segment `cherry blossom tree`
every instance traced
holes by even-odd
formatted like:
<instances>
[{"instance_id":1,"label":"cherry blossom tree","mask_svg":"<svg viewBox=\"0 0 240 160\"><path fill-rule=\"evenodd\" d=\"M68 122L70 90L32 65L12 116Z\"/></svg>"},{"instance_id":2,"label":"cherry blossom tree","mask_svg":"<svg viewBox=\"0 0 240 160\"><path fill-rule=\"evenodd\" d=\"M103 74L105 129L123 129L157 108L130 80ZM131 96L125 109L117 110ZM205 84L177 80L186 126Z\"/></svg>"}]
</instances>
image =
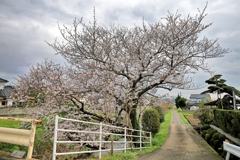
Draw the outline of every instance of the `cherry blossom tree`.
<instances>
[{"instance_id":1,"label":"cherry blossom tree","mask_svg":"<svg viewBox=\"0 0 240 160\"><path fill-rule=\"evenodd\" d=\"M187 89L193 87L192 79L189 75L194 74L199 70L203 70L205 72L212 73L212 71L205 62L206 59L221 57L228 53L228 49L224 49L218 44L217 40L211 40L206 37L200 38L198 37L201 32L211 26L211 23L206 25L201 22L206 16L205 12L206 6L203 11L199 10L199 14L193 17L189 15L183 19L179 13L174 14L170 13L160 21L153 24L147 24L143 21L142 26L136 25L132 28L123 27L112 25L108 27L98 25L95 16L93 22L88 24L84 23L82 19L73 21L73 25L70 29L67 26L59 27L60 32L65 41L60 43L56 38L55 43L48 43L57 53L67 60L69 65L63 67L47 60L43 63L31 68L28 75L19 76L17 85L19 100L28 94L28 88L44 91L45 100L34 104L40 107L39 114L40 117L57 113L67 113L67 117L73 117L79 119L92 119L100 122L106 120L111 124L122 125L126 122L124 116L129 115L130 121L130 125L135 129L139 129L139 125L136 112L140 104L144 105L148 102L147 97L156 95L157 89L166 89L170 91L175 88ZM108 108L108 113L115 113L111 116L105 116L103 111L104 99L111 97L111 104Z\"/></svg>"}]
</instances>

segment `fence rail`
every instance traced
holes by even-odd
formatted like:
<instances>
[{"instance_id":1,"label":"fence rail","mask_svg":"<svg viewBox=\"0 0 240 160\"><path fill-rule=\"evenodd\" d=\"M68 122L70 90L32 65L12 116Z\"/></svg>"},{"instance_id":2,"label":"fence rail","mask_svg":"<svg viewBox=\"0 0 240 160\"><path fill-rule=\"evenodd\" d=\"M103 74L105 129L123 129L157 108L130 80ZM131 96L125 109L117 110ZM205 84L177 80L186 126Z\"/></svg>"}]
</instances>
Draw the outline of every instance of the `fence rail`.
<instances>
[{"instance_id":1,"label":"fence rail","mask_svg":"<svg viewBox=\"0 0 240 160\"><path fill-rule=\"evenodd\" d=\"M113 143L122 143L124 144L124 148L114 149L112 150L121 151L125 151L125 153L127 149L131 149L132 148L127 148L127 143L139 143L140 145L140 147L133 149L139 149L141 150L145 148L149 148L152 146L151 142L152 138L151 136L151 132L147 132L145 131L132 129L124 127L125 128L101 123L96 123L78 120L59 117L56 114L55 121L54 137L53 148L53 153L52 160L56 160L56 156L65 155L75 154L90 153L99 152L99 158L101 158L101 155L103 151L111 151L111 149L102 149L102 144L105 143L111 143L111 141L102 141L102 136L105 135L117 135L122 136L124 137L124 141L113 141ZM57 148L57 144L68 144L70 143L99 143L99 150L88 151L70 152L60 153L56 153ZM90 133L95 134L99 134L99 140L97 141L58 141L57 139L58 131L65 132L72 132L89 134ZM100 129L99 127L100 131L98 132L77 130L73 130L59 129L58 127L58 123L59 119L62 120L77 122L88 124L99 125ZM111 128L115 128L124 130L124 134L109 133L103 132L102 133L103 126ZM127 137L139 137L140 141L127 141ZM140 133L140 136L136 135L129 135L127 131L135 131ZM150 142L146 142L142 141L142 138L148 138ZM150 146L148 147L143 147L142 144L150 144ZM149 135L149 137L142 134L144 133L148 133Z\"/></svg>"},{"instance_id":2,"label":"fence rail","mask_svg":"<svg viewBox=\"0 0 240 160\"><path fill-rule=\"evenodd\" d=\"M10 117L0 117L0 119L4 120L21 121L26 122L30 122L32 123L31 128L31 130L19 129L12 128L0 127L0 142L9 143L20 145L22 145L28 147L28 151L26 159L28 160L32 159L32 155L34 143L35 134L36 130L36 125L38 124L42 124L42 121L33 119L16 118Z\"/></svg>"},{"instance_id":3,"label":"fence rail","mask_svg":"<svg viewBox=\"0 0 240 160\"><path fill-rule=\"evenodd\" d=\"M240 147L237 146L229 143L230 142L223 142L223 146L224 150L226 150L227 151L226 160L229 160L230 156L230 153L235 155L236 156L240 158Z\"/></svg>"}]
</instances>

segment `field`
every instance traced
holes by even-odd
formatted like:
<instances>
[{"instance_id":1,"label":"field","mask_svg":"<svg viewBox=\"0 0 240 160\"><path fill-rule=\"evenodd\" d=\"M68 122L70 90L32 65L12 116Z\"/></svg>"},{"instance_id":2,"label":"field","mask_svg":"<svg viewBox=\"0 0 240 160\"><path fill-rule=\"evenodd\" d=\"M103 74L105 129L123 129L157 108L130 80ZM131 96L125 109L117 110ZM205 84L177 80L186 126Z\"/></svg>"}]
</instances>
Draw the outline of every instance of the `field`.
<instances>
[{"instance_id":1,"label":"field","mask_svg":"<svg viewBox=\"0 0 240 160\"><path fill-rule=\"evenodd\" d=\"M194 117L193 114L195 112L182 112L185 117L189 122L191 125L195 126L199 124L200 122L200 120L199 119Z\"/></svg>"}]
</instances>

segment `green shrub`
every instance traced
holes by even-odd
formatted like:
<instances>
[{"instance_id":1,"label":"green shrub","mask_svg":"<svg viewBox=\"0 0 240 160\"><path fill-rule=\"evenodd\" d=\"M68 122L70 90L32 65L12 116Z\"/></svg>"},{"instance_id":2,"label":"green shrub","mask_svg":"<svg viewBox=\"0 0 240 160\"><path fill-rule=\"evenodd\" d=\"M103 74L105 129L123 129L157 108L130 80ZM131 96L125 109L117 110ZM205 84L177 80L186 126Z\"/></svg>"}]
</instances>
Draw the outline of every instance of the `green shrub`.
<instances>
[{"instance_id":1,"label":"green shrub","mask_svg":"<svg viewBox=\"0 0 240 160\"><path fill-rule=\"evenodd\" d=\"M209 134L207 134L205 135L205 139L208 143L210 141L210 137Z\"/></svg>"},{"instance_id":2,"label":"green shrub","mask_svg":"<svg viewBox=\"0 0 240 160\"><path fill-rule=\"evenodd\" d=\"M150 132L152 132L153 136L157 133L158 133L158 132L160 128L160 123L158 111L152 108L147 108L144 112L142 116L142 124L143 130Z\"/></svg>"},{"instance_id":3,"label":"green shrub","mask_svg":"<svg viewBox=\"0 0 240 160\"><path fill-rule=\"evenodd\" d=\"M213 135L217 132L217 130L213 130L209 132L210 139L212 139Z\"/></svg>"},{"instance_id":4,"label":"green shrub","mask_svg":"<svg viewBox=\"0 0 240 160\"><path fill-rule=\"evenodd\" d=\"M225 141L226 137L225 135L221 134L220 133L219 139L221 142Z\"/></svg>"},{"instance_id":5,"label":"green shrub","mask_svg":"<svg viewBox=\"0 0 240 160\"><path fill-rule=\"evenodd\" d=\"M201 134L201 135L204 139L207 132L206 131L206 130L203 130Z\"/></svg>"},{"instance_id":6,"label":"green shrub","mask_svg":"<svg viewBox=\"0 0 240 160\"><path fill-rule=\"evenodd\" d=\"M218 150L217 149L220 147L220 143L221 144L219 140L215 140L213 141L214 149Z\"/></svg>"},{"instance_id":7,"label":"green shrub","mask_svg":"<svg viewBox=\"0 0 240 160\"><path fill-rule=\"evenodd\" d=\"M209 124L213 122L213 118L214 118L212 110L208 108L201 108L197 110L196 110L193 115L199 119L202 125L203 124Z\"/></svg>"},{"instance_id":8,"label":"green shrub","mask_svg":"<svg viewBox=\"0 0 240 160\"><path fill-rule=\"evenodd\" d=\"M211 139L210 141L210 145L212 145L213 147L214 139Z\"/></svg>"},{"instance_id":9,"label":"green shrub","mask_svg":"<svg viewBox=\"0 0 240 160\"><path fill-rule=\"evenodd\" d=\"M216 125L224 131L228 133L237 138L240 138L240 111L234 110L226 110L216 109L218 110L214 110L214 120Z\"/></svg>"},{"instance_id":10,"label":"green shrub","mask_svg":"<svg viewBox=\"0 0 240 160\"><path fill-rule=\"evenodd\" d=\"M220 133L216 132L218 133L215 133L212 137L213 140L218 140L220 135Z\"/></svg>"},{"instance_id":11,"label":"green shrub","mask_svg":"<svg viewBox=\"0 0 240 160\"><path fill-rule=\"evenodd\" d=\"M214 129L210 128L206 131L206 133L210 134L208 133Z\"/></svg>"},{"instance_id":12,"label":"green shrub","mask_svg":"<svg viewBox=\"0 0 240 160\"><path fill-rule=\"evenodd\" d=\"M157 110L159 115L160 123L163 123L165 121L164 117L164 113L161 107L159 106L153 106L153 109Z\"/></svg>"},{"instance_id":13,"label":"green shrub","mask_svg":"<svg viewBox=\"0 0 240 160\"><path fill-rule=\"evenodd\" d=\"M182 109L180 108L177 109L178 112L182 112Z\"/></svg>"},{"instance_id":14,"label":"green shrub","mask_svg":"<svg viewBox=\"0 0 240 160\"><path fill-rule=\"evenodd\" d=\"M200 131L202 132L204 130L208 130L210 127L210 125L208 124L203 125L205 126L200 127Z\"/></svg>"}]
</instances>

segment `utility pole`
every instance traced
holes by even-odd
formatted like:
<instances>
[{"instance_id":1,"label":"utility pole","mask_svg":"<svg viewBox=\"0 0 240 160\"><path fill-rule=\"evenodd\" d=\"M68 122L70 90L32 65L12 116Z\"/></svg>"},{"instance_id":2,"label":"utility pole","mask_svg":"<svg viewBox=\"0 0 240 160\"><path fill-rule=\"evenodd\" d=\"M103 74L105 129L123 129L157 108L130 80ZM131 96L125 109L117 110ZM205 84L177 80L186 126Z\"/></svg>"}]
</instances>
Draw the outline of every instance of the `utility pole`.
<instances>
[{"instance_id":1,"label":"utility pole","mask_svg":"<svg viewBox=\"0 0 240 160\"><path fill-rule=\"evenodd\" d=\"M235 96L234 87L232 87L233 98L233 102L234 110L236 110L236 105Z\"/></svg>"}]
</instances>

